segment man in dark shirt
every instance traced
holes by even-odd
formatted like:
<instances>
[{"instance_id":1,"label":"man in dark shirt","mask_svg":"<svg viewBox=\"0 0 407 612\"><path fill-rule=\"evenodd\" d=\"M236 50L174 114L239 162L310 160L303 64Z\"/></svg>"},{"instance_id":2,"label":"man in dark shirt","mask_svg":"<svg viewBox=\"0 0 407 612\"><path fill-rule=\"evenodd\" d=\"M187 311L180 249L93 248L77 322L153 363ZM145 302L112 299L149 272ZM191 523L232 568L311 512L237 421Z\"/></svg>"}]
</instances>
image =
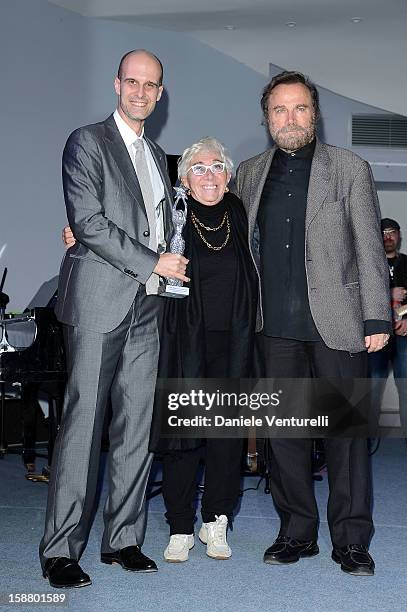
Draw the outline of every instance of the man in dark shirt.
<instances>
[{"instance_id":1,"label":"man in dark shirt","mask_svg":"<svg viewBox=\"0 0 407 612\"><path fill-rule=\"evenodd\" d=\"M387 343L391 329L386 262L380 232L380 215L377 197L369 165L351 152L321 143L315 136L315 125L319 114L318 93L314 85L300 72L284 72L277 76L265 87L261 103L265 118L276 147L242 163L237 170L236 191L243 201L248 214L250 247L260 276L260 303L257 326L267 377L292 378L320 377L335 378L363 378L367 376L367 353L379 351ZM356 575L373 575L374 563L367 550L373 528L370 503L371 488L366 440L345 438L324 440L330 487L328 520L333 546L332 558L347 572ZM311 475L311 439L274 439L270 441L272 456L272 495L281 520L279 537L265 553L264 562L272 564L291 563L317 554L318 513Z\"/></svg>"},{"instance_id":2,"label":"man in dark shirt","mask_svg":"<svg viewBox=\"0 0 407 612\"><path fill-rule=\"evenodd\" d=\"M407 314L401 317L395 310L407 302L407 255L399 252L401 238L400 227L397 221L385 217L381 222L383 241L389 267L389 278L391 290L394 335L390 339L388 344L381 352L369 354L369 367L371 378L385 379L376 389L375 400L374 404L379 418L381 399L390 368L392 366L399 397L399 404L400 420L403 430L407 433Z\"/></svg>"}]
</instances>

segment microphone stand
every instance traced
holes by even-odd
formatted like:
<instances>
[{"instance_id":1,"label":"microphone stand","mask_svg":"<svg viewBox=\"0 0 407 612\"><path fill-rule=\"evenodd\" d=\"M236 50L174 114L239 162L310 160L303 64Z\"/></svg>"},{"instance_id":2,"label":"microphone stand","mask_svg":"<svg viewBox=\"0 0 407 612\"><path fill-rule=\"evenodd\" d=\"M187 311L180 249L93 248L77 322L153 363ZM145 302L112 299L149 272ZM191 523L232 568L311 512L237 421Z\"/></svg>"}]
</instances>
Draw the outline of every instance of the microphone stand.
<instances>
[{"instance_id":1,"label":"microphone stand","mask_svg":"<svg viewBox=\"0 0 407 612\"><path fill-rule=\"evenodd\" d=\"M1 398L0 409L0 459L3 459L5 454L7 451L7 446L5 432L5 382L0 380L0 394ZM0 325L1 333L0 350L3 343L3 337L7 343L6 336L6 328L3 322L5 319L5 313L6 307L9 301L9 297L2 291L4 286L5 281L7 274L7 269L5 267L0 285Z\"/></svg>"}]
</instances>

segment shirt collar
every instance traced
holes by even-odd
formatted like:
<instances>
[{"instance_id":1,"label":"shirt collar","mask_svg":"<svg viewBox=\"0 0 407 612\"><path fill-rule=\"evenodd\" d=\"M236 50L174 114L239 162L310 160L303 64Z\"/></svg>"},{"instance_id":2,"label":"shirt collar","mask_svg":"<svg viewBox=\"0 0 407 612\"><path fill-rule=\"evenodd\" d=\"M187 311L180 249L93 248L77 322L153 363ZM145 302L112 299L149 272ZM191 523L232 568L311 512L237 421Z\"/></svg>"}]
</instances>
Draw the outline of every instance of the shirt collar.
<instances>
[{"instance_id":1,"label":"shirt collar","mask_svg":"<svg viewBox=\"0 0 407 612\"><path fill-rule=\"evenodd\" d=\"M144 134L144 125L140 136L136 134L136 133L123 119L120 115L117 109L113 112L113 117L123 140L126 146L126 147L130 147L136 140L143 138Z\"/></svg>"},{"instance_id":2,"label":"shirt collar","mask_svg":"<svg viewBox=\"0 0 407 612\"><path fill-rule=\"evenodd\" d=\"M312 141L303 147L291 153L286 152L281 149L277 149L277 153L284 159L292 157L303 160L307 160L312 159L315 150L316 142L315 136Z\"/></svg>"}]
</instances>

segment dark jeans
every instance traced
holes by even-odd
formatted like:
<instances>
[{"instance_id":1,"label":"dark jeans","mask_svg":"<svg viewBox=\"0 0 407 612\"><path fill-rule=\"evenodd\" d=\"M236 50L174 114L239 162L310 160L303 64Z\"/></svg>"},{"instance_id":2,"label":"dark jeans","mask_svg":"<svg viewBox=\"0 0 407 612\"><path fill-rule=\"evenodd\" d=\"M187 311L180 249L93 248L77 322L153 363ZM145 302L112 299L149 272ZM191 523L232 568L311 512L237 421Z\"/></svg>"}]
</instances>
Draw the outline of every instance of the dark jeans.
<instances>
[{"instance_id":1,"label":"dark jeans","mask_svg":"<svg viewBox=\"0 0 407 612\"><path fill-rule=\"evenodd\" d=\"M392 365L396 387L397 387L399 398L399 408L401 425L404 431L407 432L407 337L397 335L391 338L387 346L380 351L369 354L369 369L371 378L378 379L373 385L372 392L373 399L372 403L378 419L379 415L382 399L387 379Z\"/></svg>"},{"instance_id":2,"label":"dark jeans","mask_svg":"<svg viewBox=\"0 0 407 612\"><path fill-rule=\"evenodd\" d=\"M368 545L372 533L370 464L365 439L333 438L324 440L330 492L328 504L328 521L332 541L335 546L344 546L348 544L359 544ZM311 455L312 439L283 439L271 438L270 442L271 450L271 488L273 499L281 521L280 535L286 535L303 541L316 540L318 531L318 511L313 488ZM259 335L259 347L264 359L266 377L297 378L314 377L351 378L367 378L367 353L363 352L352 355L346 352L330 349L322 341L308 342Z\"/></svg>"}]
</instances>

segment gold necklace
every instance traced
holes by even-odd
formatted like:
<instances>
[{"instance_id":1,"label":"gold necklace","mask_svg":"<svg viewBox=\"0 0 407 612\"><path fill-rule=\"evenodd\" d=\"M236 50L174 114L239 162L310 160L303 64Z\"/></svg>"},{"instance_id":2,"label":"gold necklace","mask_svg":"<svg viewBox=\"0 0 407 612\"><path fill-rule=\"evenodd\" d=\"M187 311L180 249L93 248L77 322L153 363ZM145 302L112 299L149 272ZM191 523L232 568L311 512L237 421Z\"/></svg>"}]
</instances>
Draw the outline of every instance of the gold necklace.
<instances>
[{"instance_id":1,"label":"gold necklace","mask_svg":"<svg viewBox=\"0 0 407 612\"><path fill-rule=\"evenodd\" d=\"M228 217L228 214L226 210L223 217L223 218L219 226L215 227L210 227L206 226L198 219L193 211L191 211L191 217L192 215L194 221L201 227L208 231L217 231L222 228L226 221Z\"/></svg>"},{"instance_id":2,"label":"gold necklace","mask_svg":"<svg viewBox=\"0 0 407 612\"><path fill-rule=\"evenodd\" d=\"M217 251L221 250L225 247L228 242L230 235L230 224L228 215L227 210L224 215L223 219L221 223L218 227L214 228L210 228L204 225L196 216L192 211L191 214L191 219L194 226L198 234L204 243L209 249ZM219 246L215 246L209 243L202 233L199 226L200 226L209 231L215 231L219 230L223 226L226 221L226 237L223 243Z\"/></svg>"}]
</instances>

